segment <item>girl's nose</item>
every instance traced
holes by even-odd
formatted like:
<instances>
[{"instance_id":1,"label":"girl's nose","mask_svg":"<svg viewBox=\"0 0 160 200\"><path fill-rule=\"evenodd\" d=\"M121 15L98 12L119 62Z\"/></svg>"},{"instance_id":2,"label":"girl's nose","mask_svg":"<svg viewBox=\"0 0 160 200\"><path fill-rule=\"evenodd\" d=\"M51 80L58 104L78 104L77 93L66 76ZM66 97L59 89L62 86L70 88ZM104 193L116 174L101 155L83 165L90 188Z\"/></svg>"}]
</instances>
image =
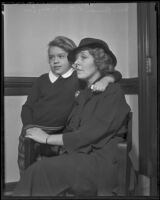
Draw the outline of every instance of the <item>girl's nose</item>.
<instances>
[{"instance_id":1,"label":"girl's nose","mask_svg":"<svg viewBox=\"0 0 160 200\"><path fill-rule=\"evenodd\" d=\"M59 60L56 56L54 59L54 63L60 62L59 61Z\"/></svg>"}]
</instances>

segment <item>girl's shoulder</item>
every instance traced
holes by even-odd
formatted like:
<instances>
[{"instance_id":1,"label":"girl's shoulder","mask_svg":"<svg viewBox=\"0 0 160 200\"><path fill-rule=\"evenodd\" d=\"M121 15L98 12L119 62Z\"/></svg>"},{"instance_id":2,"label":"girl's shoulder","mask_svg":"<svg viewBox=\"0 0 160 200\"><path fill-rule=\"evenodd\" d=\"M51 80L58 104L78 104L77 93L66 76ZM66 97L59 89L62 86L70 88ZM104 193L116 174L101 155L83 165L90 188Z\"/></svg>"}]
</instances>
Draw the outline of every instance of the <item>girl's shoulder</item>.
<instances>
[{"instance_id":1,"label":"girl's shoulder","mask_svg":"<svg viewBox=\"0 0 160 200\"><path fill-rule=\"evenodd\" d=\"M48 73L44 73L46 74L43 74L36 78L35 83L37 85L41 85L42 83L42 85L48 82L49 78L49 77Z\"/></svg>"},{"instance_id":2,"label":"girl's shoulder","mask_svg":"<svg viewBox=\"0 0 160 200\"><path fill-rule=\"evenodd\" d=\"M48 78L49 78L49 74L47 73L45 73L41 75L37 78L39 79L43 79L41 80Z\"/></svg>"},{"instance_id":3,"label":"girl's shoulder","mask_svg":"<svg viewBox=\"0 0 160 200\"><path fill-rule=\"evenodd\" d=\"M37 81L41 82L44 81L48 80L49 79L49 75L50 74L46 73L44 74L43 74L38 77L37 76Z\"/></svg>"}]
</instances>

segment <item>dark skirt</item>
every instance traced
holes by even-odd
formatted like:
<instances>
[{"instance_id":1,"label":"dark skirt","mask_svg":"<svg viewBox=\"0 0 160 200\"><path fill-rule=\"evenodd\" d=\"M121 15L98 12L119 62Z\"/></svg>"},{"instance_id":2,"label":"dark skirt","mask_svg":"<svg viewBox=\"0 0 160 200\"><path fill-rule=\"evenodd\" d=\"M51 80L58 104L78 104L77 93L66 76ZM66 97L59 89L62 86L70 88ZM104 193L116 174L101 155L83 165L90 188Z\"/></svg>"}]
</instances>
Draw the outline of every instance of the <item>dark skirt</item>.
<instances>
[{"instance_id":1,"label":"dark skirt","mask_svg":"<svg viewBox=\"0 0 160 200\"><path fill-rule=\"evenodd\" d=\"M114 138L100 149L93 149L93 151L89 153L79 153L77 152L48 158L38 161L29 167L24 173L13 194L13 196L63 196L67 194L72 194L78 196L113 196L118 183L117 176L118 178L118 150L117 143L122 139Z\"/></svg>"}]
</instances>

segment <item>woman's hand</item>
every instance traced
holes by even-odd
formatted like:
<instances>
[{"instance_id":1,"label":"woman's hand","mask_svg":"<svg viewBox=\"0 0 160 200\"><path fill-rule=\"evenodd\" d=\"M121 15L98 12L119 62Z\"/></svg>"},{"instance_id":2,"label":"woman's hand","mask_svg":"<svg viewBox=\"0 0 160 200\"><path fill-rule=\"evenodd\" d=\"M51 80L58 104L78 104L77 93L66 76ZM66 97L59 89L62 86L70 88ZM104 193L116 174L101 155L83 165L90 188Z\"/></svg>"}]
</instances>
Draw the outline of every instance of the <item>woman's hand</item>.
<instances>
[{"instance_id":1,"label":"woman's hand","mask_svg":"<svg viewBox=\"0 0 160 200\"><path fill-rule=\"evenodd\" d=\"M113 76L106 76L104 77L100 80L96 82L96 83L91 86L92 91L97 92L102 92L106 89L109 84L109 83L113 83L115 81Z\"/></svg>"},{"instance_id":2,"label":"woman's hand","mask_svg":"<svg viewBox=\"0 0 160 200\"><path fill-rule=\"evenodd\" d=\"M44 131L42 129L35 127L31 128L30 128L26 130L26 134L25 137L28 138L32 139L37 142L42 143L46 143L46 140L49 135Z\"/></svg>"}]
</instances>

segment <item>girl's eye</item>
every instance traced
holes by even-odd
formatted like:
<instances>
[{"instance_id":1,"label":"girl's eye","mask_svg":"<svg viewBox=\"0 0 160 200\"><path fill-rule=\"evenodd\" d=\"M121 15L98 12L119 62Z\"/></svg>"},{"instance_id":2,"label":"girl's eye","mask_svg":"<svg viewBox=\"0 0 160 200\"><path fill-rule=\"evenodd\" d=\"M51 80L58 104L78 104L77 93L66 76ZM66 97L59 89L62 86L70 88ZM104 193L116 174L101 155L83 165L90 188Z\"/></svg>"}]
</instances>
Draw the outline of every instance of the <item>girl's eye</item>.
<instances>
[{"instance_id":1,"label":"girl's eye","mask_svg":"<svg viewBox=\"0 0 160 200\"><path fill-rule=\"evenodd\" d=\"M49 60L52 60L54 57L53 56L49 56Z\"/></svg>"},{"instance_id":2,"label":"girl's eye","mask_svg":"<svg viewBox=\"0 0 160 200\"><path fill-rule=\"evenodd\" d=\"M59 55L59 58L64 58L66 56L62 55Z\"/></svg>"}]
</instances>

